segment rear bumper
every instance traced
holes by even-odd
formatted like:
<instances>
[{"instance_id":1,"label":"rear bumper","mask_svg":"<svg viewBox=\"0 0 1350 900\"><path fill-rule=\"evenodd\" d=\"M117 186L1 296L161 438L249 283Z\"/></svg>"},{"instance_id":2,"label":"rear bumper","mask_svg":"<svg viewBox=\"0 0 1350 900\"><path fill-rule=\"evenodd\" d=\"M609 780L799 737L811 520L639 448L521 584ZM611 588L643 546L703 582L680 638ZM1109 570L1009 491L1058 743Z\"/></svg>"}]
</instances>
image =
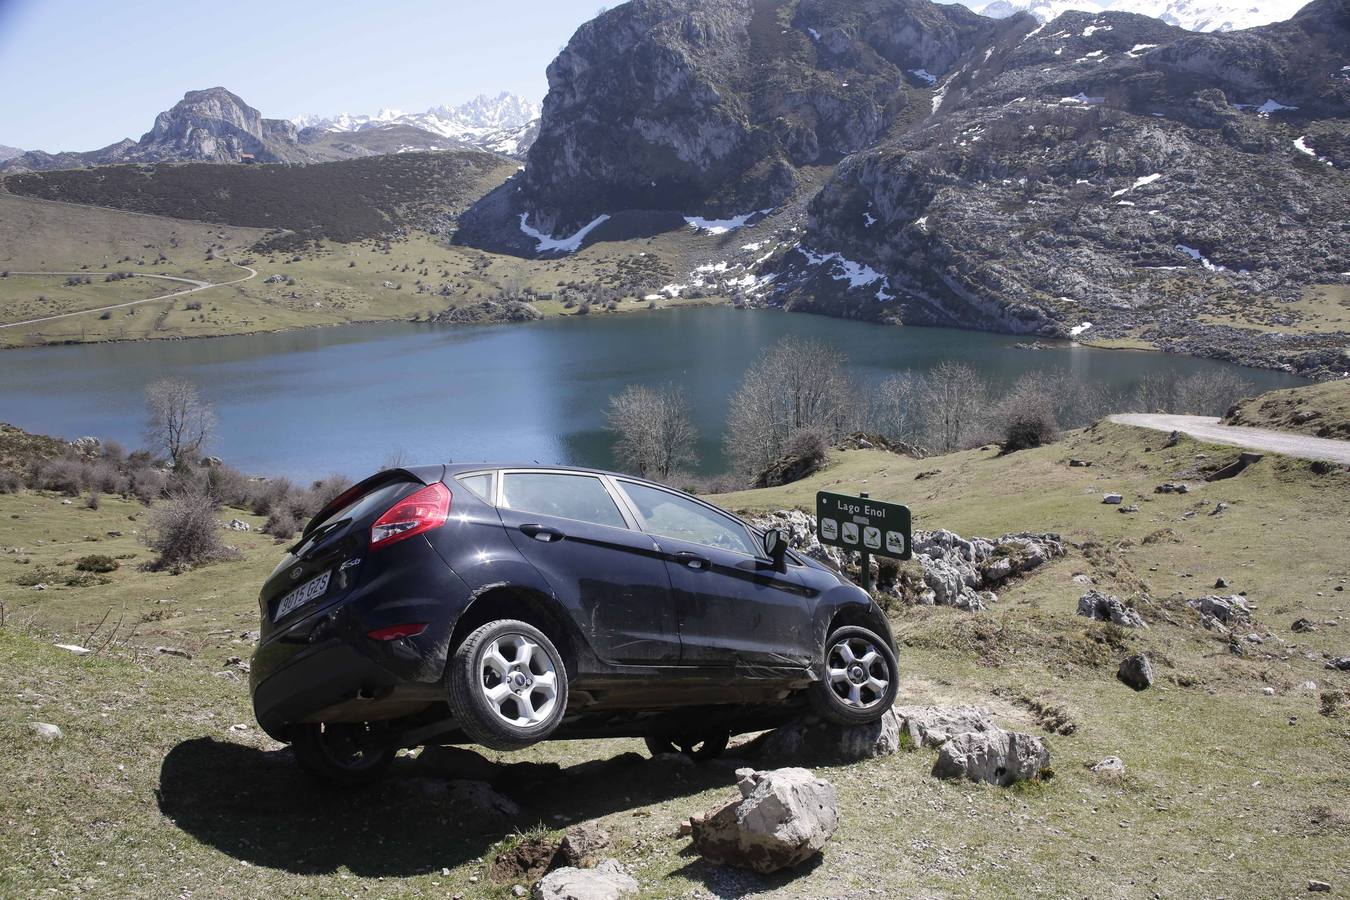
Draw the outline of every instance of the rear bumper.
<instances>
[{"instance_id":1,"label":"rear bumper","mask_svg":"<svg viewBox=\"0 0 1350 900\"><path fill-rule=\"evenodd\" d=\"M427 547L432 559L407 574L384 574L345 596L319 606L309 614L267 637L254 654L249 678L255 715L262 729L275 739L286 740L289 726L300 722L339 721L377 721L409 714L444 698L442 686L454 624L470 599L468 587ZM366 635L375 628L414 622L428 624L420 635L388 641L373 640Z\"/></svg>"}]
</instances>

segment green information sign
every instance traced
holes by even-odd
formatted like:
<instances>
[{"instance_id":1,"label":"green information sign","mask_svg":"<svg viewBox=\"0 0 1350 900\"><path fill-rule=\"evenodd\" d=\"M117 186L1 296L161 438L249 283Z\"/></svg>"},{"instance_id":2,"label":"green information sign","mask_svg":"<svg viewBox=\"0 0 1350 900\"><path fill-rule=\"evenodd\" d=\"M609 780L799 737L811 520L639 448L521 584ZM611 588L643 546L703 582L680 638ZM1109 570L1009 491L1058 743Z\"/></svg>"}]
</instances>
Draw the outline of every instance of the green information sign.
<instances>
[{"instance_id":1,"label":"green information sign","mask_svg":"<svg viewBox=\"0 0 1350 900\"><path fill-rule=\"evenodd\" d=\"M866 556L874 555L891 557L907 560L912 558L911 512L907 506L870 499L867 495L854 496L821 491L816 494L817 538L821 543L863 553Z\"/></svg>"}]
</instances>

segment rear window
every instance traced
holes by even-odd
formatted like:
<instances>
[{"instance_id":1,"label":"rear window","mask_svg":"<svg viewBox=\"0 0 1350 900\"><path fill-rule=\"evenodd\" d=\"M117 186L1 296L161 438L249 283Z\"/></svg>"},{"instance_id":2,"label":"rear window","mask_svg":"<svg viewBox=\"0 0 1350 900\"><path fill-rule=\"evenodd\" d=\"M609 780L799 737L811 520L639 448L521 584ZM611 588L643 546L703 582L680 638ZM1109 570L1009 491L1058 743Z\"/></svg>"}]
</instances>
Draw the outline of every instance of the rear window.
<instances>
[{"instance_id":1,"label":"rear window","mask_svg":"<svg viewBox=\"0 0 1350 900\"><path fill-rule=\"evenodd\" d=\"M395 480L376 487L329 514L321 514L322 518L316 516L306 528L307 532L310 536L318 533L323 525L344 520L359 520L367 518L376 518L398 501L423 486L418 482L409 480ZM303 552L303 545L296 549L297 555Z\"/></svg>"}]
</instances>

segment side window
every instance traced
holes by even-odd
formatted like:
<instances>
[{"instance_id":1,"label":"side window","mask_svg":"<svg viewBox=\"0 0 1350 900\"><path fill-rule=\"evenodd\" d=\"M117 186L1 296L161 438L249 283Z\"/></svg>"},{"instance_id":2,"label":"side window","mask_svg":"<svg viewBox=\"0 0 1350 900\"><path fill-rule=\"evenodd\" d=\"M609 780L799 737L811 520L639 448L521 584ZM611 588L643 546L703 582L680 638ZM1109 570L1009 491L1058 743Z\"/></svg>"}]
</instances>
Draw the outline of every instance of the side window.
<instances>
[{"instance_id":1,"label":"side window","mask_svg":"<svg viewBox=\"0 0 1350 900\"><path fill-rule=\"evenodd\" d=\"M456 479L459 483L476 495L481 500L491 503L491 494L492 476L489 472L471 475L463 476Z\"/></svg>"},{"instance_id":2,"label":"side window","mask_svg":"<svg viewBox=\"0 0 1350 900\"><path fill-rule=\"evenodd\" d=\"M654 534L755 556L762 555L740 523L703 505L666 491L626 481L621 483L622 487L642 515L648 531Z\"/></svg>"},{"instance_id":3,"label":"side window","mask_svg":"<svg viewBox=\"0 0 1350 900\"><path fill-rule=\"evenodd\" d=\"M516 510L622 528L627 525L613 499L601 481L594 476L559 473L531 472L520 472L503 474L503 506Z\"/></svg>"}]
</instances>

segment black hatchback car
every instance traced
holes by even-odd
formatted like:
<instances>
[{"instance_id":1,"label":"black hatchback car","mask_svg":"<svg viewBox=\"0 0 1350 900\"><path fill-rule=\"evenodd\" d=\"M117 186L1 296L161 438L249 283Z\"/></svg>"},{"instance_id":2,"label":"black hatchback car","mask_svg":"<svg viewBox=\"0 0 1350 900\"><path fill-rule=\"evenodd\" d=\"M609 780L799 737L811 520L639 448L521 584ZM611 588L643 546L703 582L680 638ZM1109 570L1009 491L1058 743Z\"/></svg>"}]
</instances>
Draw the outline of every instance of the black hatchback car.
<instances>
[{"instance_id":1,"label":"black hatchback car","mask_svg":"<svg viewBox=\"0 0 1350 900\"><path fill-rule=\"evenodd\" d=\"M897 688L896 652L886 618L865 592L829 567L788 549L780 532L761 533L742 520L695 497L634 477L586 469L531 466L440 465L384 471L350 488L314 517L260 592L262 634L250 668L255 716L268 735L291 744L302 767L335 782L358 783L379 777L401 747L470 742L508 751L549 738L642 737L654 753L679 750L701 758L718 754L733 734L773 727L808 706L834 722L856 725L876 720L893 704Z\"/></svg>"}]
</instances>

